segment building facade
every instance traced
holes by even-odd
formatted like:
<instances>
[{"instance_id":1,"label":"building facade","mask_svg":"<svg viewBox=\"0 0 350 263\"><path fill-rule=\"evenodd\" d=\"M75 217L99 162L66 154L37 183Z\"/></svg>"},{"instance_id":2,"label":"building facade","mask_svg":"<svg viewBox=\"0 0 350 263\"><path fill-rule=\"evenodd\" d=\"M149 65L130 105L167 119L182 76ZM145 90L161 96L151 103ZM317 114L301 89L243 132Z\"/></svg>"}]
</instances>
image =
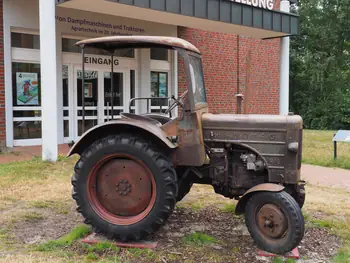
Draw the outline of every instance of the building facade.
<instances>
[{"instance_id":1,"label":"building facade","mask_svg":"<svg viewBox=\"0 0 350 263\"><path fill-rule=\"evenodd\" d=\"M293 17L286 13L280 13L280 0L243 1L217 0L169 1L165 0L151 1L83 1L79 0L59 1L53 5L46 0L0 0L0 142L2 147L8 147L44 144L43 138L45 133L50 142L50 134L54 137L53 144L60 144L78 140L82 133L82 88L85 94L85 127L89 128L110 120L112 115L117 116L122 112L134 112L141 113L144 109L136 104L129 107L129 100L136 97L162 97L179 96L185 87L183 66L175 51L162 49L120 50L112 62L103 52L87 49L85 59L86 67L84 88L82 86L82 61L79 48L74 45L77 41L86 38L115 35L147 35L180 37L194 44L202 53L209 108L212 113L233 113L238 111L236 94L244 94L244 99L241 106L241 113L278 114L280 105L279 100L280 92L281 36L291 35L298 30ZM150 108L155 111L167 104L154 100ZM113 76L115 89L113 95L110 90L111 78L111 62L114 66ZM197 6L200 1L206 4L205 15L201 15ZM55 70L48 74L50 61L55 64ZM211 14L211 10L217 10L218 18ZM114 109L111 113L111 103L113 99ZM48 39L53 40L50 47Z\"/></svg>"}]
</instances>

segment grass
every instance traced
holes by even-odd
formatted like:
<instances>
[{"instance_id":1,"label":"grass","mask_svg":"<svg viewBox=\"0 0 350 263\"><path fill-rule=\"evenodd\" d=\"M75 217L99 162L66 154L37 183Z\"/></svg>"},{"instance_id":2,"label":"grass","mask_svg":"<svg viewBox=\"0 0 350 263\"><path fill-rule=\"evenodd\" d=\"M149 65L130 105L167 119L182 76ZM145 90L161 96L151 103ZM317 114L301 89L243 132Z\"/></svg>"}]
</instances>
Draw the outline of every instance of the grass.
<instances>
[{"instance_id":1,"label":"grass","mask_svg":"<svg viewBox=\"0 0 350 263\"><path fill-rule=\"evenodd\" d=\"M203 233L194 233L186 236L173 248L167 248L161 251L157 250L121 249L108 242L90 246L81 244L77 240L86 235L90 232L90 228L84 225L73 229L70 233L56 240L50 241L40 245L35 245L35 251L26 251L22 244L17 244L9 224L12 215L18 221L35 222L41 220L47 220L50 214L66 214L72 205L70 178L76 159L68 159L62 156L57 163L42 162L38 157L28 161L5 164L0 164L0 234L0 252L18 248L22 251L15 255L10 254L4 259L0 258L0 263L15 262L161 262L163 258L168 262L184 262L230 262L232 255L241 253L240 248L228 247L230 253L225 254L226 250L213 250L209 244L221 244L222 240L217 240L213 237ZM350 262L350 225L349 192L341 189L334 189L307 184L307 200L304 210L309 226L325 228L342 238L342 247L331 261L334 263L341 263ZM306 130L304 134L303 157L303 162L327 166L336 166L350 169L350 165L344 165L348 158L350 163L350 148L344 142L338 145L339 161L332 162L333 155L332 132L322 131L310 131ZM216 194L211 186L201 185L194 185L190 193L185 200L175 205L180 209L192 209L196 211L210 206L218 208L221 213L233 213L236 202ZM294 262L276 258L274 262ZM182 252L174 255L170 252Z\"/></svg>"},{"instance_id":2,"label":"grass","mask_svg":"<svg viewBox=\"0 0 350 263\"><path fill-rule=\"evenodd\" d=\"M84 247L87 251L92 252L103 252L107 250L109 250L113 251L117 253L120 251L120 248L115 246L113 243L109 242L103 242L95 245L85 245Z\"/></svg>"},{"instance_id":3,"label":"grass","mask_svg":"<svg viewBox=\"0 0 350 263\"><path fill-rule=\"evenodd\" d=\"M307 222L309 226L316 227L326 228L332 233L336 235L342 239L342 243L343 247L338 251L336 255L331 262L336 263L346 263L350 262L350 218L348 217L329 218L319 219L312 218L312 216L307 213L305 220L310 222Z\"/></svg>"},{"instance_id":4,"label":"grass","mask_svg":"<svg viewBox=\"0 0 350 263\"><path fill-rule=\"evenodd\" d=\"M223 208L221 208L221 211L227 213L234 213L235 211L236 205L234 204L225 204Z\"/></svg>"},{"instance_id":5,"label":"grass","mask_svg":"<svg viewBox=\"0 0 350 263\"><path fill-rule=\"evenodd\" d=\"M346 143L338 142L337 145L338 156L337 160L334 160L333 155L333 144L332 140L334 131L322 131L308 130L304 130L303 143L303 163L311 164L316 165L328 167L337 167L346 169L350 169L350 144Z\"/></svg>"},{"instance_id":6,"label":"grass","mask_svg":"<svg viewBox=\"0 0 350 263\"><path fill-rule=\"evenodd\" d=\"M295 263L295 260L293 259L289 259L291 258L287 259L281 258L279 257L277 257L273 259L272 262L273 263Z\"/></svg>"},{"instance_id":7,"label":"grass","mask_svg":"<svg viewBox=\"0 0 350 263\"><path fill-rule=\"evenodd\" d=\"M32 222L37 221L44 219L44 216L36 212L28 212L23 215L23 219L26 221Z\"/></svg>"},{"instance_id":8,"label":"grass","mask_svg":"<svg viewBox=\"0 0 350 263\"><path fill-rule=\"evenodd\" d=\"M38 201L32 201L28 203L28 206L32 208L46 209L52 209L56 210L59 214L68 214L69 212L69 206L67 206L67 203L59 200L40 200Z\"/></svg>"},{"instance_id":9,"label":"grass","mask_svg":"<svg viewBox=\"0 0 350 263\"><path fill-rule=\"evenodd\" d=\"M341 249L333 259L333 262L336 263L346 263L350 262L350 250L342 249L342 251Z\"/></svg>"},{"instance_id":10,"label":"grass","mask_svg":"<svg viewBox=\"0 0 350 263\"><path fill-rule=\"evenodd\" d=\"M211 244L217 242L217 240L213 237L203 233L199 232L197 232L184 236L184 238L183 239L185 244L195 245L199 246Z\"/></svg>"},{"instance_id":11,"label":"grass","mask_svg":"<svg viewBox=\"0 0 350 263\"><path fill-rule=\"evenodd\" d=\"M73 243L72 242L83 237L84 237L90 233L91 229L89 226L85 225L80 225L75 228L69 233L62 237L56 240L49 241L45 243L38 246L37 249L39 251L53 251L60 248L64 247L69 246Z\"/></svg>"}]
</instances>

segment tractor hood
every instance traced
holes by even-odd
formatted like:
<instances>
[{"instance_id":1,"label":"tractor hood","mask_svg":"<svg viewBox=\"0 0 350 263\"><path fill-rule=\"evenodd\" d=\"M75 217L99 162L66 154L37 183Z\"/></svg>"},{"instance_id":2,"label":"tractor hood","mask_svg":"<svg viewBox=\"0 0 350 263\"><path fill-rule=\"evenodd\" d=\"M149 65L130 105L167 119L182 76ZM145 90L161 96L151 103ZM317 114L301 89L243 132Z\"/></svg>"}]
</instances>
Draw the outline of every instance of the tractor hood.
<instances>
[{"instance_id":1,"label":"tractor hood","mask_svg":"<svg viewBox=\"0 0 350 263\"><path fill-rule=\"evenodd\" d=\"M253 131L257 129L260 131L263 130L273 131L274 130L278 131L282 129L292 128L297 129L301 129L303 122L301 117L297 115L288 116L276 115L257 115L251 114L247 115L243 114L212 114L206 113L202 115L202 124L204 129L210 129L215 130L219 129L238 130L246 130Z\"/></svg>"},{"instance_id":2,"label":"tractor hood","mask_svg":"<svg viewBox=\"0 0 350 263\"><path fill-rule=\"evenodd\" d=\"M291 116L269 115L261 115L209 114L202 114L203 136L204 142L215 146L219 143L228 143L240 146L251 150L257 154L263 159L269 170L269 182L280 182L282 173L285 181L291 183L300 177L301 158L302 146L302 130L303 122L301 117L297 115Z\"/></svg>"}]
</instances>

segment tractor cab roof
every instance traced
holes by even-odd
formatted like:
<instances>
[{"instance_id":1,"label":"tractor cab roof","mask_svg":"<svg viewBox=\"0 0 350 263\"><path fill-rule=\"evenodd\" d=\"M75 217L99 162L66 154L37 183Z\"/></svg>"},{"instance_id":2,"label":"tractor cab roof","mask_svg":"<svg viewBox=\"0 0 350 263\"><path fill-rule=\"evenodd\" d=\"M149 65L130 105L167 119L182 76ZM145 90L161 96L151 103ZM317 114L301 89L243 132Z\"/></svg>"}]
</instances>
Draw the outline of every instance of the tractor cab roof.
<instances>
[{"instance_id":1,"label":"tractor cab roof","mask_svg":"<svg viewBox=\"0 0 350 263\"><path fill-rule=\"evenodd\" d=\"M194 52L200 55L200 51L192 44L185 40L179 38L173 37L146 36L145 36L112 36L108 37L103 37L88 39L80 41L74 45L84 47L89 47L106 50L107 51L112 52L117 49L132 48L150 48L159 47L171 49L179 48Z\"/></svg>"}]
</instances>

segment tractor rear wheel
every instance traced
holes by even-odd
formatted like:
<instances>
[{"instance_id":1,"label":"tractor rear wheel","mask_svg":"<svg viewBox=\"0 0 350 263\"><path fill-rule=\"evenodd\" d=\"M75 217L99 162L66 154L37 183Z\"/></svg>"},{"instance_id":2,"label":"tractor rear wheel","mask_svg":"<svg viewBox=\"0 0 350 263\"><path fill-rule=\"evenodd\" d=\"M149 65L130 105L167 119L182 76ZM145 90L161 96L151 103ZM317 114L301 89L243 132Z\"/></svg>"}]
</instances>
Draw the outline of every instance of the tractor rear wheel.
<instances>
[{"instance_id":1,"label":"tractor rear wheel","mask_svg":"<svg viewBox=\"0 0 350 263\"><path fill-rule=\"evenodd\" d=\"M285 191L280 192L259 192L252 195L248 201L245 210L245 216L246 224L251 235L258 247L266 251L277 254L282 254L290 251L299 245L304 235L304 219L299 206L293 197Z\"/></svg>"},{"instance_id":2,"label":"tractor rear wheel","mask_svg":"<svg viewBox=\"0 0 350 263\"><path fill-rule=\"evenodd\" d=\"M72 195L77 204L77 211L83 215L87 224L91 224L97 233L101 233L111 238L116 238L124 241L129 240L138 240L156 231L167 219L174 209L177 193L177 177L171 162L165 155L153 148L150 144L137 137L126 135L114 135L99 140L92 144L81 156L75 167L75 172L72 178L73 191Z\"/></svg>"}]
</instances>

